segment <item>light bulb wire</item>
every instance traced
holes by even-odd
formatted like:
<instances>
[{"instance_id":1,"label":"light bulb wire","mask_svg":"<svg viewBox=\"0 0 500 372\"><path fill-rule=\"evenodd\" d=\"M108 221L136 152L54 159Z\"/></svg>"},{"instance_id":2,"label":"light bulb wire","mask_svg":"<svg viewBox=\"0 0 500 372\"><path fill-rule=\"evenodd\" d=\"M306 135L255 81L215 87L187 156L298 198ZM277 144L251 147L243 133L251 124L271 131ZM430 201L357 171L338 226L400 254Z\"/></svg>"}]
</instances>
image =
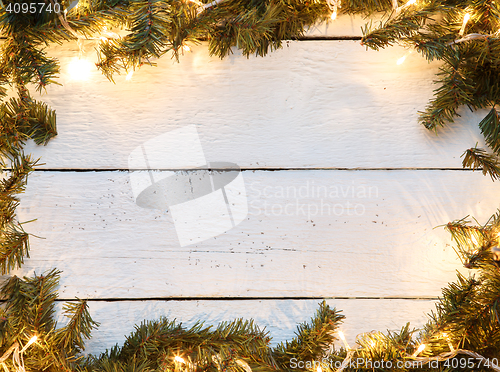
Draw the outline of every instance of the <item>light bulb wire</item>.
<instances>
[{"instance_id":1,"label":"light bulb wire","mask_svg":"<svg viewBox=\"0 0 500 372\"><path fill-rule=\"evenodd\" d=\"M441 353L435 356L429 357L420 357L411 355L407 355L406 358L421 362L425 364L435 361L442 362L453 358L459 354L467 355L473 357L477 360L484 362L489 362L488 364L490 368L497 372L500 372L500 366L495 364L491 364L490 360L475 352L467 350L461 349L454 349L451 345L450 347L451 342L448 337L446 337L451 351ZM349 364L354 355L358 349L348 349L346 356L341 365L335 372L342 372ZM333 347L327 347L325 351L324 357L328 358L329 356L333 354ZM360 336L364 336L377 333L379 332L371 331L373 332L363 333L356 336L356 341Z\"/></svg>"}]
</instances>

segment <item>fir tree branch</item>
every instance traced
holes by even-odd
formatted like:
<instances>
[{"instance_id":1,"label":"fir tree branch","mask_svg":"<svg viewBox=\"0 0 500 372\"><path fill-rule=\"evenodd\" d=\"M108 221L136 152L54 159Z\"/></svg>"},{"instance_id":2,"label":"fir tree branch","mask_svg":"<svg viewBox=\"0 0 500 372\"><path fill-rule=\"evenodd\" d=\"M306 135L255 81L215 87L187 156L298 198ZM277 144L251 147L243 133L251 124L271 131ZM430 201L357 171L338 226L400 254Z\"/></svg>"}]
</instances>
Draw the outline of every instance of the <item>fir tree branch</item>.
<instances>
[{"instance_id":1,"label":"fir tree branch","mask_svg":"<svg viewBox=\"0 0 500 372\"><path fill-rule=\"evenodd\" d=\"M137 68L145 62L153 58L159 58L172 48L172 41L168 39L166 35L169 35L172 21L171 14L172 11L170 6L165 0L130 0L130 9L132 13L129 21L131 34L127 35L123 40L114 40L104 43L99 53L99 61L97 66L103 73L107 77L111 80L113 73L119 71L119 67L127 70Z\"/></svg>"},{"instance_id":2,"label":"fir tree branch","mask_svg":"<svg viewBox=\"0 0 500 372\"><path fill-rule=\"evenodd\" d=\"M369 48L376 50L390 46L402 40L409 39L417 35L424 25L429 21L433 21L432 16L442 12L445 12L449 9L438 2L432 1L415 11L410 7L404 8L396 17L387 19L376 28L370 24L365 25L363 31L362 44Z\"/></svg>"},{"instance_id":3,"label":"fir tree branch","mask_svg":"<svg viewBox=\"0 0 500 372\"><path fill-rule=\"evenodd\" d=\"M425 112L422 112L419 121L428 129L435 129L439 126L443 126L447 122L453 122L454 118L458 116L457 111L460 106L465 105L474 106L474 102L473 98L474 92L474 82L461 70L461 60L460 53L458 50L452 55L446 57L446 64L440 68L439 76L442 77L438 82L442 85L435 90L434 98L426 108Z\"/></svg>"},{"instance_id":4,"label":"fir tree branch","mask_svg":"<svg viewBox=\"0 0 500 372\"><path fill-rule=\"evenodd\" d=\"M6 224L0 232L0 274L4 275L11 271L10 270L21 267L24 262L24 258L29 256L29 239L28 234L23 229L21 225L11 222Z\"/></svg>"},{"instance_id":5,"label":"fir tree branch","mask_svg":"<svg viewBox=\"0 0 500 372\"><path fill-rule=\"evenodd\" d=\"M475 170L482 169L483 176L489 174L493 181L500 179L500 162L495 155L488 154L485 150L477 148L473 148L466 150L462 156L464 159L462 164L464 168L469 168Z\"/></svg>"},{"instance_id":6,"label":"fir tree branch","mask_svg":"<svg viewBox=\"0 0 500 372\"><path fill-rule=\"evenodd\" d=\"M481 128L481 133L485 136L486 142L488 145L495 153L500 154L500 118L498 113L496 109L492 108L488 114L479 124L480 130Z\"/></svg>"},{"instance_id":7,"label":"fir tree branch","mask_svg":"<svg viewBox=\"0 0 500 372\"><path fill-rule=\"evenodd\" d=\"M335 309L331 309L324 300L320 305L315 317L311 319L310 323L304 323L299 325L294 339L289 342L282 343L277 346L275 353L275 357L279 366L287 370L291 358L297 358L297 360L320 360L336 339L334 334L345 317Z\"/></svg>"},{"instance_id":8,"label":"fir tree branch","mask_svg":"<svg viewBox=\"0 0 500 372\"><path fill-rule=\"evenodd\" d=\"M63 309L64 315L70 319L67 325L57 330L56 335L57 342L61 348L70 352L74 355L84 350L84 339L90 339L92 330L98 327L99 324L93 321L88 310L88 306L87 301L78 299L78 302L74 303L70 302L65 303Z\"/></svg>"},{"instance_id":9,"label":"fir tree branch","mask_svg":"<svg viewBox=\"0 0 500 372\"><path fill-rule=\"evenodd\" d=\"M55 323L53 316L55 311L54 306L54 302L57 297L56 288L58 284L60 272L54 269L47 273L39 276L36 275L32 278L27 278L21 279L15 276L9 279L0 289L0 293L5 299L5 311L18 332L25 331L32 335L48 332L54 327Z\"/></svg>"},{"instance_id":10,"label":"fir tree branch","mask_svg":"<svg viewBox=\"0 0 500 372\"><path fill-rule=\"evenodd\" d=\"M162 317L159 321L146 321L137 326L135 332L130 335L121 350L115 348L99 357L95 362L97 370L105 370L111 366L117 366L124 365L130 367L130 363L135 366L139 361L146 361L147 364L139 364L152 370L175 368L175 356L182 358L186 364L193 366L200 370L211 370L219 368L237 369L236 359L245 359L249 365L263 366L269 370L274 369L274 363L268 347L269 337L250 321L236 320L232 322L221 323L213 332L210 326L205 328L201 322L187 330L182 325Z\"/></svg>"}]
</instances>

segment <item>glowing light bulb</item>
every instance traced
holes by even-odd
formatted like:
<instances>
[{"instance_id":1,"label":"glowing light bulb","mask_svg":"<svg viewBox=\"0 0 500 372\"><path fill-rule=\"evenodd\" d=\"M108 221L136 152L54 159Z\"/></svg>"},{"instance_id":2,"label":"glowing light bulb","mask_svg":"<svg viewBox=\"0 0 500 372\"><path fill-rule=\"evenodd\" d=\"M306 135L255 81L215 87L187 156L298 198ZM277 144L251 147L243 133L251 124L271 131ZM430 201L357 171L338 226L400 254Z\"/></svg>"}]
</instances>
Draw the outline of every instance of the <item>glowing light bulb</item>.
<instances>
[{"instance_id":1,"label":"glowing light bulb","mask_svg":"<svg viewBox=\"0 0 500 372\"><path fill-rule=\"evenodd\" d=\"M397 65L400 65L404 63L406 59L411 53L411 51L408 52L403 56L396 61Z\"/></svg>"},{"instance_id":2,"label":"glowing light bulb","mask_svg":"<svg viewBox=\"0 0 500 372\"><path fill-rule=\"evenodd\" d=\"M338 15L338 8L341 7L341 0L327 0L328 6L332 13L331 13L330 17L332 21L336 19Z\"/></svg>"},{"instance_id":3,"label":"glowing light bulb","mask_svg":"<svg viewBox=\"0 0 500 372\"><path fill-rule=\"evenodd\" d=\"M455 350L447 333L442 333L442 337L445 338L449 347L451 352L455 351Z\"/></svg>"},{"instance_id":4,"label":"glowing light bulb","mask_svg":"<svg viewBox=\"0 0 500 372\"><path fill-rule=\"evenodd\" d=\"M464 34L466 26L471 17L469 13L467 13L464 15L463 22L461 28L458 34L462 36Z\"/></svg>"},{"instance_id":5,"label":"glowing light bulb","mask_svg":"<svg viewBox=\"0 0 500 372\"><path fill-rule=\"evenodd\" d=\"M37 336L35 336L37 335L33 336L23 348L20 352L21 353L22 353L30 346L35 342L37 341Z\"/></svg>"},{"instance_id":6,"label":"glowing light bulb","mask_svg":"<svg viewBox=\"0 0 500 372\"><path fill-rule=\"evenodd\" d=\"M426 345L425 344L421 344L418 348L414 353L412 356L413 357L417 357L426 347Z\"/></svg>"},{"instance_id":7,"label":"glowing light bulb","mask_svg":"<svg viewBox=\"0 0 500 372\"><path fill-rule=\"evenodd\" d=\"M68 69L70 75L72 79L80 81L87 80L90 78L91 72L93 68L93 64L89 61L85 59L80 59L75 57L69 64Z\"/></svg>"},{"instance_id":8,"label":"glowing light bulb","mask_svg":"<svg viewBox=\"0 0 500 372\"><path fill-rule=\"evenodd\" d=\"M131 70L126 76L126 80L129 81L132 79L134 72L134 70Z\"/></svg>"},{"instance_id":9,"label":"glowing light bulb","mask_svg":"<svg viewBox=\"0 0 500 372\"><path fill-rule=\"evenodd\" d=\"M396 13L400 13L399 12L414 4L416 4L417 0L409 0L406 4L400 7L397 7L396 9ZM395 3L397 4L397 0Z\"/></svg>"},{"instance_id":10,"label":"glowing light bulb","mask_svg":"<svg viewBox=\"0 0 500 372\"><path fill-rule=\"evenodd\" d=\"M183 47L184 51L189 52L191 51L191 48L187 45L183 45Z\"/></svg>"},{"instance_id":11,"label":"glowing light bulb","mask_svg":"<svg viewBox=\"0 0 500 372\"><path fill-rule=\"evenodd\" d=\"M316 369L316 372L322 372L322 369L320 365L318 365Z\"/></svg>"},{"instance_id":12,"label":"glowing light bulb","mask_svg":"<svg viewBox=\"0 0 500 372\"><path fill-rule=\"evenodd\" d=\"M344 334L342 331L338 331L338 334L344 344L344 345L346 349L350 349L350 348L349 344L348 344Z\"/></svg>"},{"instance_id":13,"label":"glowing light bulb","mask_svg":"<svg viewBox=\"0 0 500 372\"><path fill-rule=\"evenodd\" d=\"M476 237L473 235L471 235L471 239L474 244L474 245L478 245L478 241Z\"/></svg>"},{"instance_id":14,"label":"glowing light bulb","mask_svg":"<svg viewBox=\"0 0 500 372\"><path fill-rule=\"evenodd\" d=\"M185 362L183 358L179 356L175 356L174 361L176 361L176 362L184 364Z\"/></svg>"}]
</instances>

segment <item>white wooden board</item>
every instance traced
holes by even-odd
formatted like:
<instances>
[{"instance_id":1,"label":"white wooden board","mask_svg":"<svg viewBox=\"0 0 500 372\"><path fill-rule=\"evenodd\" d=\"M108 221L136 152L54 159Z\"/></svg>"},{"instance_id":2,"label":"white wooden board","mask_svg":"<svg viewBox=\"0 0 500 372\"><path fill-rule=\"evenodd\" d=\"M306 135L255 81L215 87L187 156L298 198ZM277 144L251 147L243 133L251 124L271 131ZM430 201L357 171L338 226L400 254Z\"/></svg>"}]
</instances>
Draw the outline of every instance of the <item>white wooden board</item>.
<instances>
[{"instance_id":1,"label":"white wooden board","mask_svg":"<svg viewBox=\"0 0 500 372\"><path fill-rule=\"evenodd\" d=\"M145 320L154 320L163 316L181 322L187 327L194 325L198 320L204 321L206 325L217 325L221 322L239 318L254 319L256 324L270 332L273 345L294 338L297 324L309 321L316 311L321 300L289 300L209 301L151 301L89 302L90 312L94 320L100 322L100 327L92 333L93 337L87 343L86 352L96 354L103 352L116 344L123 345L126 336L134 331L134 326ZM400 330L407 322L411 322L411 328L421 328L427 321L427 315L435 306L435 301L423 300L349 300L335 299L326 301L330 306L341 310L346 317L340 329L344 332L349 343L354 347L356 335L372 331ZM58 324L64 324L64 319L60 317Z\"/></svg>"},{"instance_id":2,"label":"white wooden board","mask_svg":"<svg viewBox=\"0 0 500 372\"><path fill-rule=\"evenodd\" d=\"M461 171L324 171L243 171L248 198L249 214L243 222L226 233L193 245L181 247L170 212L141 208L135 204L127 172L37 172L32 175L20 208L20 220L40 219L25 226L29 232L46 239L32 239L32 257L20 272L25 273L57 267L64 271L61 293L62 297L119 298L181 297L275 297L306 296L333 297L436 297L444 285L455 278L455 271L460 265L451 247L449 233L435 227L470 214L483 221L496 211L500 185L477 173Z\"/></svg>"},{"instance_id":3,"label":"white wooden board","mask_svg":"<svg viewBox=\"0 0 500 372\"><path fill-rule=\"evenodd\" d=\"M368 22L369 25L371 19L374 27L378 26L384 14L380 13L381 14L374 14L368 19L361 15L340 15L333 21L330 20L326 22L318 24L309 28L304 36L306 37L359 37L363 36L362 30Z\"/></svg>"},{"instance_id":4,"label":"white wooden board","mask_svg":"<svg viewBox=\"0 0 500 372\"><path fill-rule=\"evenodd\" d=\"M76 45L66 45L53 50L51 54L60 59L62 65L61 86L51 85L43 99L57 110L59 135L47 147L28 146L27 151L42 158L46 168L128 169L128 157L136 147L155 137L192 124L197 126L206 158L210 161L231 161L244 168L450 168L460 168L462 151L484 141L477 126L485 112L473 114L463 109L461 118L437 135L417 124L418 111L423 109L432 95L438 63L429 64L416 54L411 54L403 65L397 66L396 61L406 50L396 47L378 52L365 50L357 41L306 41L293 42L264 58L245 58L237 53L224 60L209 57L204 44L183 56L180 64L164 57L157 67L145 67L136 73L130 82L118 75L116 86L109 82L95 69L87 81L73 81L67 72L70 61L78 54Z\"/></svg>"},{"instance_id":5,"label":"white wooden board","mask_svg":"<svg viewBox=\"0 0 500 372\"><path fill-rule=\"evenodd\" d=\"M465 149L484 142L476 125L485 114L461 111L462 117L436 135L417 124L418 113L432 96L438 63L429 64L414 53L399 67L395 61L407 52L398 46L380 52L368 51L356 41L322 41L287 42L284 48L264 58L244 58L238 52L222 61L208 56L204 42L181 57L181 64L164 57L156 68L144 67L128 82L122 75L115 86L94 69L85 81L77 81L68 72L70 63L79 53L75 43L49 49L62 62L61 86L51 86L41 98L57 110L59 135L45 148L29 144L26 151L41 157L45 169L59 169L65 172L36 172L31 177L19 211L21 220L39 219L25 226L28 231L45 239L31 238L31 257L17 275L27 275L56 267L62 270L60 298L117 299L113 302L90 301L92 316L103 324L88 345L88 352L96 353L123 341L135 324L164 315L192 324L198 318L212 324L237 317L253 318L272 332L276 342L292 338L296 323L308 320L317 308L317 300L285 300L300 297L343 297L327 301L348 315L343 329L352 344L356 334L373 330L398 329L410 320L415 327L422 326L443 286L455 279L455 270L461 267L451 247L449 235L437 226L470 214L484 222L497 209L499 186L477 173L444 169L461 168L460 156ZM232 162L249 171L243 171L250 212L244 221L226 233L197 244L180 247L171 211L142 209L135 204L128 172L66 172L72 169L103 170L128 169L131 152L151 139L195 124L206 160ZM307 36L359 37L362 18L345 16L335 22L312 28ZM87 41L84 58L95 62L92 44Z\"/></svg>"}]
</instances>

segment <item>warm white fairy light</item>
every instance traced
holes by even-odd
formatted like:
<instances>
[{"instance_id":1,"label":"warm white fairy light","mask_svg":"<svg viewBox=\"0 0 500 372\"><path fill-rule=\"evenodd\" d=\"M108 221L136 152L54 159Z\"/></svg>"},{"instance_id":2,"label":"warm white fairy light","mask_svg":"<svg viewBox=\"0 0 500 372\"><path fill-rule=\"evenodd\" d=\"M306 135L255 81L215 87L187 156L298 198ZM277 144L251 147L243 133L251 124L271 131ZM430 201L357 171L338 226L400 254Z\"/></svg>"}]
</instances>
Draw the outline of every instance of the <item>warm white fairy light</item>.
<instances>
[{"instance_id":1,"label":"warm white fairy light","mask_svg":"<svg viewBox=\"0 0 500 372\"><path fill-rule=\"evenodd\" d=\"M132 70L128 72L126 76L126 81L130 81L132 79L134 72L134 70Z\"/></svg>"},{"instance_id":2,"label":"warm white fairy light","mask_svg":"<svg viewBox=\"0 0 500 372\"><path fill-rule=\"evenodd\" d=\"M470 13L466 13L464 16L461 28L459 32L459 35L462 36L464 35L465 29L467 24L470 19Z\"/></svg>"},{"instance_id":3,"label":"warm white fairy light","mask_svg":"<svg viewBox=\"0 0 500 372\"><path fill-rule=\"evenodd\" d=\"M400 11L405 9L411 6L412 5L416 4L417 0L409 0L406 4L399 8L398 7L399 11Z\"/></svg>"},{"instance_id":4,"label":"warm white fairy light","mask_svg":"<svg viewBox=\"0 0 500 372\"><path fill-rule=\"evenodd\" d=\"M393 0L393 5L394 11L392 15L390 16L396 16L403 10L407 8L412 5L416 4L417 0L410 0L402 6L398 6L398 2L397 0Z\"/></svg>"},{"instance_id":5,"label":"warm white fairy light","mask_svg":"<svg viewBox=\"0 0 500 372\"><path fill-rule=\"evenodd\" d=\"M406 60L407 56L408 55L405 55L397 60L397 65L401 65Z\"/></svg>"},{"instance_id":6,"label":"warm white fairy light","mask_svg":"<svg viewBox=\"0 0 500 372\"><path fill-rule=\"evenodd\" d=\"M252 372L252 370L248 363L245 361L241 359L237 359L236 362L237 364L245 370L245 372Z\"/></svg>"},{"instance_id":7,"label":"warm white fairy light","mask_svg":"<svg viewBox=\"0 0 500 372\"><path fill-rule=\"evenodd\" d=\"M406 54L397 60L396 64L399 65L403 64L408 56L413 52L409 51Z\"/></svg>"},{"instance_id":8,"label":"warm white fairy light","mask_svg":"<svg viewBox=\"0 0 500 372\"><path fill-rule=\"evenodd\" d=\"M94 66L88 59L74 57L68 66L68 70L71 77L74 80L82 81L90 79L91 72Z\"/></svg>"},{"instance_id":9,"label":"warm white fairy light","mask_svg":"<svg viewBox=\"0 0 500 372\"><path fill-rule=\"evenodd\" d=\"M418 348L412 355L413 358L417 357L426 347L426 345L425 344L421 344Z\"/></svg>"},{"instance_id":10,"label":"warm white fairy light","mask_svg":"<svg viewBox=\"0 0 500 372\"><path fill-rule=\"evenodd\" d=\"M442 333L442 337L445 338L450 349L451 352L455 351L455 350L447 333Z\"/></svg>"},{"instance_id":11,"label":"warm white fairy light","mask_svg":"<svg viewBox=\"0 0 500 372\"><path fill-rule=\"evenodd\" d=\"M337 18L338 12L338 8L341 7L341 0L327 0L328 5L331 11L332 12L330 16L331 20L335 20Z\"/></svg>"},{"instance_id":12,"label":"warm white fairy light","mask_svg":"<svg viewBox=\"0 0 500 372\"><path fill-rule=\"evenodd\" d=\"M478 245L478 241L476 237L473 235L471 235L471 239L474 244L474 245Z\"/></svg>"},{"instance_id":13,"label":"warm white fairy light","mask_svg":"<svg viewBox=\"0 0 500 372\"><path fill-rule=\"evenodd\" d=\"M36 335L34 336L33 336L23 348L20 352L20 353L24 353L28 347L30 347L33 343L37 341L37 339L38 339Z\"/></svg>"},{"instance_id":14,"label":"warm white fairy light","mask_svg":"<svg viewBox=\"0 0 500 372\"><path fill-rule=\"evenodd\" d=\"M322 368L319 364L316 369L316 372L322 372Z\"/></svg>"},{"instance_id":15,"label":"warm white fairy light","mask_svg":"<svg viewBox=\"0 0 500 372\"><path fill-rule=\"evenodd\" d=\"M183 50L187 52L190 52L191 50L191 48L187 45L183 45Z\"/></svg>"},{"instance_id":16,"label":"warm white fairy light","mask_svg":"<svg viewBox=\"0 0 500 372\"><path fill-rule=\"evenodd\" d=\"M184 364L185 362L183 358L179 356L175 356L174 361L178 362L176 363L180 363Z\"/></svg>"},{"instance_id":17,"label":"warm white fairy light","mask_svg":"<svg viewBox=\"0 0 500 372\"><path fill-rule=\"evenodd\" d=\"M348 344L344 334L342 331L338 331L338 334L344 344L345 348L348 350L350 350L350 348L349 344Z\"/></svg>"},{"instance_id":18,"label":"warm white fairy light","mask_svg":"<svg viewBox=\"0 0 500 372\"><path fill-rule=\"evenodd\" d=\"M5 363L3 362L6 360L12 355L12 363L14 368L16 372L25 372L24 362L23 358L23 354L31 345L37 341L37 337L36 335L31 338L25 346L19 351L19 342L14 343L0 358L0 364L5 372L10 372Z\"/></svg>"}]
</instances>

